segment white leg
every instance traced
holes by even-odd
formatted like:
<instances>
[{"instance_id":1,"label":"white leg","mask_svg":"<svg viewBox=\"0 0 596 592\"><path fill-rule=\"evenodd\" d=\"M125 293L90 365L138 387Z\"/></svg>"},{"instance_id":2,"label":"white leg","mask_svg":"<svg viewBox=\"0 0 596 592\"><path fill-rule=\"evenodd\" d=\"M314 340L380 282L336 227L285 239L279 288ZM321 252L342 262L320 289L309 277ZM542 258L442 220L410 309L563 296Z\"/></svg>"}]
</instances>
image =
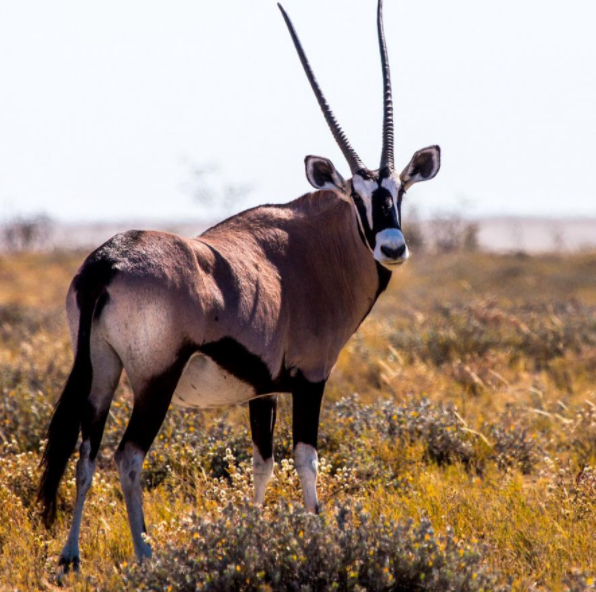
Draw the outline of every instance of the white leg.
<instances>
[{"instance_id":1,"label":"white leg","mask_svg":"<svg viewBox=\"0 0 596 592\"><path fill-rule=\"evenodd\" d=\"M253 443L253 469L254 491L254 500L256 505L262 505L264 502L266 487L273 475L274 461L273 456L265 460L260 453L257 446Z\"/></svg>"},{"instance_id":2,"label":"white leg","mask_svg":"<svg viewBox=\"0 0 596 592\"><path fill-rule=\"evenodd\" d=\"M313 513L318 513L319 507L316 489L316 485L318 464L318 457L317 450L311 445L300 442L294 448L295 466L301 481L306 510Z\"/></svg>"}]
</instances>

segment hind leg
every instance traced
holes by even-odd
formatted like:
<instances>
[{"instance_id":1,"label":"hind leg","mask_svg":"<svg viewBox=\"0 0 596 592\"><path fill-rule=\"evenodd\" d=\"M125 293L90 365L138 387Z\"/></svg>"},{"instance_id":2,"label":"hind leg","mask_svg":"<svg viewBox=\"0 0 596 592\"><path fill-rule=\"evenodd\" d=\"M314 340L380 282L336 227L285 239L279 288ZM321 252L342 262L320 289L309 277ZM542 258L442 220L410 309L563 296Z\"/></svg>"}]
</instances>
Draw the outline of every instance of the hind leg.
<instances>
[{"instance_id":1,"label":"hind leg","mask_svg":"<svg viewBox=\"0 0 596 592\"><path fill-rule=\"evenodd\" d=\"M158 376L143 382L141 387L134 387L135 397L133 412L125 433L116 453L115 457L126 505L135 554L139 561L152 556L151 548L142 535L146 532L142 503L142 493L140 477L144 459L162 424L184 366L188 358L181 357L169 370Z\"/></svg>"},{"instance_id":2,"label":"hind leg","mask_svg":"<svg viewBox=\"0 0 596 592\"><path fill-rule=\"evenodd\" d=\"M120 378L122 367L120 360L110 346L104 342L92 344L92 364L94 369L92 386L90 396L86 402L81 424L82 442L79 449L79 458L76 470L76 487L77 491L71 527L67 541L61 552L60 563L66 573L72 565L73 570L78 570L80 562L79 539L83 510L87 494L91 486L96 464L96 460L111 402Z\"/></svg>"},{"instance_id":3,"label":"hind leg","mask_svg":"<svg viewBox=\"0 0 596 592\"><path fill-rule=\"evenodd\" d=\"M267 396L251 400L249 403L250 421L253 445L253 464L254 498L256 505L263 505L266 487L272 476L274 463L273 452L273 435L276 417L277 396Z\"/></svg>"}]
</instances>

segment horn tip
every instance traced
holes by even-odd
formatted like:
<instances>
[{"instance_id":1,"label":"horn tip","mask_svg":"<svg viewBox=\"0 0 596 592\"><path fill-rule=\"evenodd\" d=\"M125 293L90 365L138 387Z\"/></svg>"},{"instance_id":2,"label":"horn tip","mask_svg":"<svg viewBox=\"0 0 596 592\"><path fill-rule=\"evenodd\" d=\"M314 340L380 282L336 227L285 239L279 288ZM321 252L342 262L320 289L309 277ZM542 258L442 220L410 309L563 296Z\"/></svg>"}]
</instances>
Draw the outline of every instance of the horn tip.
<instances>
[{"instance_id":1,"label":"horn tip","mask_svg":"<svg viewBox=\"0 0 596 592\"><path fill-rule=\"evenodd\" d=\"M280 2L278 2L277 5L284 19L288 24L289 26L289 16L284 8Z\"/></svg>"}]
</instances>

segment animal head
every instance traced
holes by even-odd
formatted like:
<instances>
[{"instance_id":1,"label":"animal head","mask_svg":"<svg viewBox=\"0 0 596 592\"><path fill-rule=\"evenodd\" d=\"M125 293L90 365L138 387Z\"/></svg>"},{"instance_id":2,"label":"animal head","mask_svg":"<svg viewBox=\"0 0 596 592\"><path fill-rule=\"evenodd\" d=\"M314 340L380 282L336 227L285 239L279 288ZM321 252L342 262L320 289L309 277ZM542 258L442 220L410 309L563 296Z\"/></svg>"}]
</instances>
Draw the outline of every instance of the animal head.
<instances>
[{"instance_id":1,"label":"animal head","mask_svg":"<svg viewBox=\"0 0 596 592\"><path fill-rule=\"evenodd\" d=\"M392 91L387 49L384 33L382 0L378 1L377 21L384 85L384 115L382 152L379 169L370 169L365 166L353 148L330 108L316 79L291 20L281 5L279 6L309 81L333 135L349 165L352 177L345 180L329 159L310 155L305 159L307 179L316 189L336 191L341 198L352 204L363 240L377 261L386 267L391 268L406 261L409 255L408 248L402 231L401 204L406 191L415 183L432 179L438 173L440 166L440 149L437 145L421 149L415 153L410 162L400 174L396 172L394 161L394 135Z\"/></svg>"}]
</instances>

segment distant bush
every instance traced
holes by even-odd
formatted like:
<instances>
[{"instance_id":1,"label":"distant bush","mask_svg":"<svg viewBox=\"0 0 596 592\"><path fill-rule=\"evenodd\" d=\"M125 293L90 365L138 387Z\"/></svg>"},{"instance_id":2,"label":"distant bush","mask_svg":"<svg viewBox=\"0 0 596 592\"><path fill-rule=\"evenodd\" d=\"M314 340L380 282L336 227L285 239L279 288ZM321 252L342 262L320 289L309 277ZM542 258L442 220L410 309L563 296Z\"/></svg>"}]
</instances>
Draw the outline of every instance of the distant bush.
<instances>
[{"instance_id":1,"label":"distant bush","mask_svg":"<svg viewBox=\"0 0 596 592\"><path fill-rule=\"evenodd\" d=\"M478 236L480 228L477 222L470 221L465 219L459 215L455 214L451 215L444 215L435 217L430 224L431 233L435 250L440 253L451 253L459 251L468 252L476 252L480 248Z\"/></svg>"},{"instance_id":2,"label":"distant bush","mask_svg":"<svg viewBox=\"0 0 596 592\"><path fill-rule=\"evenodd\" d=\"M11 252L16 252L36 250L47 248L53 227L53 222L47 215L37 215L29 217L16 217L4 224L1 232L2 240L5 249Z\"/></svg>"},{"instance_id":3,"label":"distant bush","mask_svg":"<svg viewBox=\"0 0 596 592\"><path fill-rule=\"evenodd\" d=\"M271 590L282 592L329 590L357 592L398 591L467 592L509 589L497 584L497 577L483 565L480 547L459 542L450 531L444 536L438 536L425 518L418 526L409 522L396 522L384 516L373 518L357 505L353 507L337 505L324 516L313 516L282 501L277 507L273 516L267 516L249 504L227 505L216 520L198 516L179 525L187 543L172 543L161 549L152 561L125 571L126 588L133 590L169 590L173 592L217 592Z\"/></svg>"},{"instance_id":4,"label":"distant bush","mask_svg":"<svg viewBox=\"0 0 596 592\"><path fill-rule=\"evenodd\" d=\"M407 243L410 249L415 252L422 252L427 246L427 238L424 231L423 225L420 220L417 210L412 208L408 213L406 221L403 227L404 235Z\"/></svg>"}]
</instances>

